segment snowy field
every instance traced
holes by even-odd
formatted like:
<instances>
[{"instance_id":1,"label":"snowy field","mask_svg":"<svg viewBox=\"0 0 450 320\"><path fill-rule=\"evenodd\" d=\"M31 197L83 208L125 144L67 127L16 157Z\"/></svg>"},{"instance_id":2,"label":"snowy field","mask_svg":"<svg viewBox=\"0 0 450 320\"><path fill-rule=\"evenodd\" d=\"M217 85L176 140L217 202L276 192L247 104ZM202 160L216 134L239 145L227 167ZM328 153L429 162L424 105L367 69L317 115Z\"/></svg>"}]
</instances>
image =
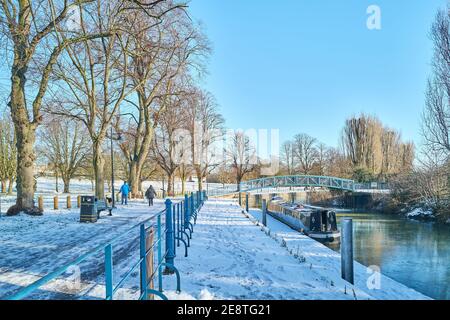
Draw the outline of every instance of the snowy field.
<instances>
[{"instance_id":1,"label":"snowy field","mask_svg":"<svg viewBox=\"0 0 450 320\"><path fill-rule=\"evenodd\" d=\"M368 290L366 283L369 276L365 267L359 264L355 265L356 286L351 286L340 278L340 257L335 252L268 217L270 231L257 224L261 211L251 210L252 216L246 216L234 201L212 200L206 203L199 216L187 258L180 254L174 261L181 274L182 294L175 293L175 276L164 276L165 294L171 299L338 299L346 300L363 299L425 299L428 298L386 277L381 277L381 290ZM133 201L129 207L119 207L112 217L105 216L96 224L79 224L79 210L53 210L42 217L21 216L0 218L0 299L8 296L83 254L125 232L129 232L129 236L114 246L114 279L115 285L138 260L139 254L138 229L133 227L164 208L161 200L151 209L142 201ZM44 286L29 298L35 299L102 299L105 295L103 252L81 263L69 273ZM115 295L115 299L136 299L139 295L139 273L137 269ZM73 277L78 271L81 282L74 286Z\"/></svg>"},{"instance_id":2,"label":"snowy field","mask_svg":"<svg viewBox=\"0 0 450 320\"><path fill-rule=\"evenodd\" d=\"M41 177L37 179L37 189L35 195L35 199L36 205L38 196L42 196L44 201L44 208L47 209L52 210L53 206L53 198L58 195L59 198L59 208L66 208L66 198L68 194L63 193L63 184L60 178L58 186L60 192L56 192L56 182L55 178ZM78 195L90 195L94 194L93 184L88 180L72 179L70 186L71 201L72 207L76 206ZM0 213L5 214L9 207L15 204L15 195L10 195L0 194ZM145 191L152 184L158 193L161 193L163 186L162 181L146 181L142 183ZM191 192L196 191L198 187L197 182L186 182L185 187L187 192ZM182 188L180 180L174 183L175 192L181 192ZM208 189L215 189L223 186L222 184L208 183ZM116 180L115 185L115 192L117 193L124 181ZM105 191L108 196L110 195L111 191L105 182ZM204 184L204 188L207 188L206 184ZM167 184L165 184L165 188L167 189Z\"/></svg>"}]
</instances>

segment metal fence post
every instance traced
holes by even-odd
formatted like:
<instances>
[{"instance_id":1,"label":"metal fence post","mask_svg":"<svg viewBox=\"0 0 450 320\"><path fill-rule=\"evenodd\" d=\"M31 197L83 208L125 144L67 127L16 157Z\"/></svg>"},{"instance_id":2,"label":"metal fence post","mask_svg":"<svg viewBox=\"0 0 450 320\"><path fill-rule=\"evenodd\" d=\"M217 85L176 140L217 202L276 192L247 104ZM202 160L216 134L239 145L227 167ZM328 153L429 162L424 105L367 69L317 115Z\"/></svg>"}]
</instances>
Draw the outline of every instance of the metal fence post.
<instances>
[{"instance_id":1,"label":"metal fence post","mask_svg":"<svg viewBox=\"0 0 450 320\"><path fill-rule=\"evenodd\" d=\"M166 223L166 248L167 252L166 259L166 264L174 266L174 260L175 256L174 251L173 245L174 247L174 233L172 219L172 201L168 198L165 203L166 207ZM167 271L171 270L167 267Z\"/></svg>"},{"instance_id":2,"label":"metal fence post","mask_svg":"<svg viewBox=\"0 0 450 320\"><path fill-rule=\"evenodd\" d=\"M353 254L353 226L352 219L343 219L341 233L341 270L342 278L352 284L354 284L354 274L353 269L354 265Z\"/></svg>"},{"instance_id":3,"label":"metal fence post","mask_svg":"<svg viewBox=\"0 0 450 320\"><path fill-rule=\"evenodd\" d=\"M249 210L249 195L250 194L246 193L246 199L245 197L246 203L246 211L248 214Z\"/></svg>"},{"instance_id":4,"label":"metal fence post","mask_svg":"<svg viewBox=\"0 0 450 320\"><path fill-rule=\"evenodd\" d=\"M143 223L140 227L140 255L141 263L140 267L141 283L141 296L142 294L144 300L147 300L148 296L147 295L147 275L146 254L146 233L145 226Z\"/></svg>"},{"instance_id":5,"label":"metal fence post","mask_svg":"<svg viewBox=\"0 0 450 320\"><path fill-rule=\"evenodd\" d=\"M189 223L190 221L190 219L192 215L193 215L195 210L194 203L194 195L192 192L190 199L190 204L191 206L189 218Z\"/></svg>"},{"instance_id":6,"label":"metal fence post","mask_svg":"<svg viewBox=\"0 0 450 320\"><path fill-rule=\"evenodd\" d=\"M189 209L190 207L189 202L189 198L188 194L185 194L184 207L184 227L185 229L189 228Z\"/></svg>"},{"instance_id":7,"label":"metal fence post","mask_svg":"<svg viewBox=\"0 0 450 320\"><path fill-rule=\"evenodd\" d=\"M106 296L106 300L113 300L113 268L112 249L112 245L110 244L105 247L105 274Z\"/></svg>"},{"instance_id":8,"label":"metal fence post","mask_svg":"<svg viewBox=\"0 0 450 320\"><path fill-rule=\"evenodd\" d=\"M267 201L268 200L264 199L262 201L262 222L265 227L267 227Z\"/></svg>"}]
</instances>

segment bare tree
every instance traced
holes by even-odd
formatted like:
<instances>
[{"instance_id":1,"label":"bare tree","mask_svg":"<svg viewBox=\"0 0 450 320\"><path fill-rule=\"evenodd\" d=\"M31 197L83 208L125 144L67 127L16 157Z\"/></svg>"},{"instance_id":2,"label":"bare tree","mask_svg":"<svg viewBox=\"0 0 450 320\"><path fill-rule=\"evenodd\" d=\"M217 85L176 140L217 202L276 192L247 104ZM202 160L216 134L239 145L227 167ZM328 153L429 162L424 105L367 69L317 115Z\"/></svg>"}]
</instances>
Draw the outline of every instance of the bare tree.
<instances>
[{"instance_id":1,"label":"bare tree","mask_svg":"<svg viewBox=\"0 0 450 320\"><path fill-rule=\"evenodd\" d=\"M88 136L83 133L81 123L68 119L57 119L47 124L41 134L41 143L38 149L55 167L55 171L61 176L64 184L64 193L70 193L70 182L80 168L82 164L86 159L90 149Z\"/></svg>"},{"instance_id":2,"label":"bare tree","mask_svg":"<svg viewBox=\"0 0 450 320\"><path fill-rule=\"evenodd\" d=\"M433 75L428 81L426 95L425 110L423 114L423 127L422 131L427 145L436 150L445 151L448 155L450 152L450 59L450 32L449 28L450 20L450 8L447 10L439 10L431 29L431 38L434 44L434 54L432 63L433 71Z\"/></svg>"},{"instance_id":3,"label":"bare tree","mask_svg":"<svg viewBox=\"0 0 450 320\"><path fill-rule=\"evenodd\" d=\"M174 196L174 191L173 189L175 174L180 165L180 160L183 155L179 153L186 148L179 148L183 145L183 140L177 132L183 127L185 121L183 109L181 107L181 101L179 97L167 97L164 100L165 105L165 110L161 115L159 119L155 134L153 153L153 157L158 164L168 177L168 186L167 191L169 196Z\"/></svg>"},{"instance_id":4,"label":"bare tree","mask_svg":"<svg viewBox=\"0 0 450 320\"><path fill-rule=\"evenodd\" d=\"M224 151L227 161L231 167L234 172L237 186L240 191L240 185L245 176L249 174L254 171L257 167L257 161L256 152L254 147L249 137L242 132L237 131L232 135L228 146Z\"/></svg>"},{"instance_id":5,"label":"bare tree","mask_svg":"<svg viewBox=\"0 0 450 320\"><path fill-rule=\"evenodd\" d=\"M47 0L43 1L19 0L15 1L0 0L0 36L6 46L4 60L11 61L11 87L9 105L17 139L17 196L16 205L8 209L8 215L13 215L22 211L29 214L41 214L34 206L34 168L35 156L33 148L36 136L36 129L42 121L42 103L48 87L53 68L63 50L70 45L88 39L103 37L105 33L70 34L62 41L58 41L55 35L65 21L70 9L76 7L82 8L86 4L92 1Z\"/></svg>"},{"instance_id":6,"label":"bare tree","mask_svg":"<svg viewBox=\"0 0 450 320\"><path fill-rule=\"evenodd\" d=\"M306 134L299 134L294 137L294 153L297 160L300 166L300 172L306 175L310 174L317 159L316 139Z\"/></svg>"},{"instance_id":7,"label":"bare tree","mask_svg":"<svg viewBox=\"0 0 450 320\"><path fill-rule=\"evenodd\" d=\"M80 19L78 27L79 33L85 37L93 31L97 33L108 33L109 37L89 39L66 46L64 52L54 71L55 76L58 86L57 101L63 100L62 104L52 105L49 112L70 117L84 123L92 142L92 162L94 169L96 195L100 198L104 198L104 180L105 160L103 156L103 144L113 120L118 113L120 108L127 98L143 85L143 83L130 81L132 68L130 68L142 51L139 34L143 29L150 29L154 26L159 24L161 17L171 10L173 6L171 1L161 1L147 2L145 12L135 6L128 7L124 11L124 1L118 0L108 1L96 0L94 5L86 12L79 10ZM145 26L140 23L142 15L150 14L153 24L149 22Z\"/></svg>"},{"instance_id":8,"label":"bare tree","mask_svg":"<svg viewBox=\"0 0 450 320\"><path fill-rule=\"evenodd\" d=\"M191 146L192 166L197 176L198 182L198 191L203 190L203 181L207 176L218 164L214 152L213 144L224 135L223 129L224 119L217 109L217 103L211 93L196 89L187 100L186 111L186 127L190 134Z\"/></svg>"},{"instance_id":9,"label":"bare tree","mask_svg":"<svg viewBox=\"0 0 450 320\"><path fill-rule=\"evenodd\" d=\"M122 151L129 162L131 193L137 192L142 169L149 154L154 135L154 131L157 124L157 120L164 109L165 104L159 102L166 96L184 94L173 89L181 88L174 83L184 81L191 69L202 68L202 58L210 51L206 40L184 13L178 11L174 11L165 16L161 24L157 26L153 32L147 30L137 35L141 43L140 53L133 58L131 77L133 82L137 84L142 83L136 90L136 99L127 99L128 103L135 108L136 115L136 126L132 126L123 133L133 136L127 143L120 144Z\"/></svg>"},{"instance_id":10,"label":"bare tree","mask_svg":"<svg viewBox=\"0 0 450 320\"><path fill-rule=\"evenodd\" d=\"M284 143L283 142L281 153L282 151L282 162L285 164L288 176L289 175L294 175L295 173L295 161L294 144L292 141L288 141Z\"/></svg>"},{"instance_id":11,"label":"bare tree","mask_svg":"<svg viewBox=\"0 0 450 320\"><path fill-rule=\"evenodd\" d=\"M17 168L17 154L15 145L16 143L16 139L13 126L12 126L9 115L8 115L0 119L0 169L1 191L2 193L6 192L6 185L9 181L8 188L8 194L12 194L13 189L13 185L15 181L15 177Z\"/></svg>"}]
</instances>

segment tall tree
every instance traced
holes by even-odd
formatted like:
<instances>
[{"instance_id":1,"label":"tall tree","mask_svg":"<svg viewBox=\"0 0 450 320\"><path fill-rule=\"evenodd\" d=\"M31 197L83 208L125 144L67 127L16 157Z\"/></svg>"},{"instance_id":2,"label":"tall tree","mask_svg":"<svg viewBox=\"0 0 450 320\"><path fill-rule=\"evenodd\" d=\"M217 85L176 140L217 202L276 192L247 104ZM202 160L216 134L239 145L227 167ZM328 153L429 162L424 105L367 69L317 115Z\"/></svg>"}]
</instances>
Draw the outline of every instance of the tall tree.
<instances>
[{"instance_id":1,"label":"tall tree","mask_svg":"<svg viewBox=\"0 0 450 320\"><path fill-rule=\"evenodd\" d=\"M306 175L310 174L316 162L317 158L316 139L306 134L299 134L294 137L294 152L296 159L300 165L300 172Z\"/></svg>"},{"instance_id":2,"label":"tall tree","mask_svg":"<svg viewBox=\"0 0 450 320\"><path fill-rule=\"evenodd\" d=\"M240 189L240 185L245 176L249 174L254 171L257 167L257 161L256 152L254 147L249 137L244 132L236 131L230 138L229 143L227 147L224 151L226 158L227 163L229 163L235 175L235 180L239 191Z\"/></svg>"},{"instance_id":3,"label":"tall tree","mask_svg":"<svg viewBox=\"0 0 450 320\"><path fill-rule=\"evenodd\" d=\"M165 110L161 115L159 119L155 134L153 153L153 157L160 167L166 174L168 179L167 184L167 192L169 196L174 196L174 191L173 189L175 174L181 163L183 148L179 147L183 145L183 140L178 131L182 128L185 121L183 109L182 108L182 100L178 97L167 97L163 100L166 105Z\"/></svg>"},{"instance_id":4,"label":"tall tree","mask_svg":"<svg viewBox=\"0 0 450 320\"><path fill-rule=\"evenodd\" d=\"M0 0L0 32L10 50L5 50L4 60L11 61L11 85L9 105L17 139L17 196L16 205L8 209L8 215L13 215L22 211L29 214L42 214L34 206L34 165L35 161L34 144L36 136L36 129L42 121L42 102L47 91L52 71L57 59L67 46L89 38L101 37L105 35L101 33L78 35L69 35L62 41L58 41L55 36L57 30L61 30L70 9L76 7L80 8L91 1L47 0L38 1L24 0Z\"/></svg>"},{"instance_id":5,"label":"tall tree","mask_svg":"<svg viewBox=\"0 0 450 320\"><path fill-rule=\"evenodd\" d=\"M127 99L128 103L134 108L133 112L136 116L136 124L132 124L123 134L133 136L120 145L123 153L129 163L130 177L130 184L132 193L137 193L142 173L142 169L147 159L154 136L154 132L159 116L164 110L165 104L160 102L167 96L183 94L182 90L175 90L181 87L175 84L186 80L191 68L202 69L202 59L210 50L204 37L184 13L177 10L166 15L161 24L155 26L155 30L146 30L136 34L142 46L137 50L139 54L135 55L130 66L131 70L130 74L133 82L141 85L137 87L135 99ZM149 19L144 17L141 23Z\"/></svg>"},{"instance_id":6,"label":"tall tree","mask_svg":"<svg viewBox=\"0 0 450 320\"><path fill-rule=\"evenodd\" d=\"M450 4L447 10L439 10L431 29L431 36L434 46L434 54L432 62L432 68L433 74L428 81L426 95L425 110L423 114L423 127L422 131L427 145L433 149L443 151L448 155L450 152Z\"/></svg>"},{"instance_id":7,"label":"tall tree","mask_svg":"<svg viewBox=\"0 0 450 320\"><path fill-rule=\"evenodd\" d=\"M15 181L16 172L17 168L17 154L15 145L16 143L16 139L14 131L9 115L4 116L6 117L0 119L0 172L1 188L1 192L6 192L6 188L7 188L8 194L12 194L13 189L13 185ZM9 183L7 187L7 182Z\"/></svg>"},{"instance_id":8,"label":"tall tree","mask_svg":"<svg viewBox=\"0 0 450 320\"><path fill-rule=\"evenodd\" d=\"M87 136L83 134L81 123L68 119L62 119L58 118L47 124L41 135L41 143L38 149L48 160L50 163L54 164L55 170L62 179L64 184L64 193L70 193L70 182L80 168L82 164L86 160L90 150L89 141Z\"/></svg>"},{"instance_id":9,"label":"tall tree","mask_svg":"<svg viewBox=\"0 0 450 320\"><path fill-rule=\"evenodd\" d=\"M192 165L195 171L198 181L198 191L203 190L203 181L207 176L218 164L214 152L213 144L221 137L223 137L223 132L224 118L218 111L217 103L211 93L196 89L187 100L186 112L187 116L186 127L190 134L191 146Z\"/></svg>"}]
</instances>

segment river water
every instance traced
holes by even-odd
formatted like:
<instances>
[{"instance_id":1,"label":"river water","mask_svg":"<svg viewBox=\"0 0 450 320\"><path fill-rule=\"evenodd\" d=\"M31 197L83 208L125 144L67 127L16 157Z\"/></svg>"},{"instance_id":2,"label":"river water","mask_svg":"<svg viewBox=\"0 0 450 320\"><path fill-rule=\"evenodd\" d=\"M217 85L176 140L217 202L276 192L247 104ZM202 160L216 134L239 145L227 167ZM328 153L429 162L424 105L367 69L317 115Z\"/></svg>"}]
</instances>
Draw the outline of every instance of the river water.
<instances>
[{"instance_id":1,"label":"river water","mask_svg":"<svg viewBox=\"0 0 450 320\"><path fill-rule=\"evenodd\" d=\"M354 228L354 256L355 260L367 266L375 265L380 267L382 273L434 299L450 299L450 226L426 222L413 221L399 216L374 214L355 214L338 214L338 222L344 217L353 218ZM339 247L333 249L338 251Z\"/></svg>"}]
</instances>

